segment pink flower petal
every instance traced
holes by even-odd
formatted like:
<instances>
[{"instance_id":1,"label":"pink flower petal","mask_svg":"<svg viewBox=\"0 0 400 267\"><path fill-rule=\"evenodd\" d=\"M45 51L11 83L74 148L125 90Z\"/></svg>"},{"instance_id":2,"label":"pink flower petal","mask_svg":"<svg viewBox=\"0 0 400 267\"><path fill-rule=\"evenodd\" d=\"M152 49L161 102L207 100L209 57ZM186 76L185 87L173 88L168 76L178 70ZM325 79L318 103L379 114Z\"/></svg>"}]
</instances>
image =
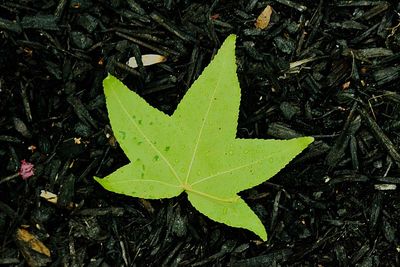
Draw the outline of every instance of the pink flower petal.
<instances>
[{"instance_id":1,"label":"pink flower petal","mask_svg":"<svg viewBox=\"0 0 400 267\"><path fill-rule=\"evenodd\" d=\"M19 175L25 180L29 178L34 175L34 164L31 163L26 161L27 160L21 160L21 164L19 172Z\"/></svg>"}]
</instances>

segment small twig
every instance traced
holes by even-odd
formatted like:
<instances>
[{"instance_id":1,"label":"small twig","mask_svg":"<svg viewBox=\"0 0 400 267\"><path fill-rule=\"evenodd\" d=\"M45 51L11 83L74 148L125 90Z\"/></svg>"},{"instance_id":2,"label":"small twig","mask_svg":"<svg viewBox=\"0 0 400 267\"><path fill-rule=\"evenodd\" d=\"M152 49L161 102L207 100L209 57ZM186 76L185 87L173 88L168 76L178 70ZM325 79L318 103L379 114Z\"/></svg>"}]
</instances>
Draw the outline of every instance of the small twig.
<instances>
[{"instance_id":1,"label":"small twig","mask_svg":"<svg viewBox=\"0 0 400 267\"><path fill-rule=\"evenodd\" d=\"M379 143L384 146L389 154L394 160L397 164L398 165L400 165L400 155L393 143L391 141L385 134L381 129L377 123L370 117L365 109L361 108L358 111L365 120L368 125L369 125L371 129L373 134L376 138Z\"/></svg>"},{"instance_id":2,"label":"small twig","mask_svg":"<svg viewBox=\"0 0 400 267\"><path fill-rule=\"evenodd\" d=\"M0 184L4 183L5 182L9 181L19 176L19 173L18 172L14 174L7 177L3 178L0 180Z\"/></svg>"}]
</instances>

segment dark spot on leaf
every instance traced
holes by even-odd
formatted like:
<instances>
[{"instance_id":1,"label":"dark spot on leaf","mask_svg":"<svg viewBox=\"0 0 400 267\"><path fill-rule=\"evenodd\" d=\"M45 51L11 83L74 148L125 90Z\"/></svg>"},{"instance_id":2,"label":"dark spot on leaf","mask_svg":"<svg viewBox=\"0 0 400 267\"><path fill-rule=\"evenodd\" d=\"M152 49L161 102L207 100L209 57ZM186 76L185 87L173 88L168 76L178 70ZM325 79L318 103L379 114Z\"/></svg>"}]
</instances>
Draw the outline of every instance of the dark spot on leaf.
<instances>
[{"instance_id":1,"label":"dark spot on leaf","mask_svg":"<svg viewBox=\"0 0 400 267\"><path fill-rule=\"evenodd\" d=\"M124 131L119 131L120 134L122 139L124 140L126 137L126 132Z\"/></svg>"},{"instance_id":2,"label":"dark spot on leaf","mask_svg":"<svg viewBox=\"0 0 400 267\"><path fill-rule=\"evenodd\" d=\"M142 120L138 120L138 124L141 125L142 125Z\"/></svg>"},{"instance_id":3,"label":"dark spot on leaf","mask_svg":"<svg viewBox=\"0 0 400 267\"><path fill-rule=\"evenodd\" d=\"M153 158L154 161L158 161L159 160L159 156L157 155L156 154Z\"/></svg>"},{"instance_id":4,"label":"dark spot on leaf","mask_svg":"<svg viewBox=\"0 0 400 267\"><path fill-rule=\"evenodd\" d=\"M164 151L167 152L170 150L170 146L166 146L168 147L165 147Z\"/></svg>"}]
</instances>

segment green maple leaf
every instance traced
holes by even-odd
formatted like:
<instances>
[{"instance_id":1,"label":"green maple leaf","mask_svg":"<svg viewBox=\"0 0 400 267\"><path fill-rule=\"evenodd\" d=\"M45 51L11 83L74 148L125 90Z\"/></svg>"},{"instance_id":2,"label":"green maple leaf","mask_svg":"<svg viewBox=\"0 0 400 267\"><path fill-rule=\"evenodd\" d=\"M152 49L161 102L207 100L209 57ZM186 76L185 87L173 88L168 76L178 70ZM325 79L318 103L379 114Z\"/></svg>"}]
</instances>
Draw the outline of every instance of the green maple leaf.
<instances>
[{"instance_id":1,"label":"green maple leaf","mask_svg":"<svg viewBox=\"0 0 400 267\"><path fill-rule=\"evenodd\" d=\"M104 80L106 102L113 131L120 145L131 162L102 179L94 178L107 190L131 196L149 199L172 198L185 191L192 205L199 211L213 220L235 227L249 229L266 241L267 235L264 226L255 214L237 193L260 184L274 175L314 140L310 137L305 137L287 140L237 139L236 135L240 98L240 88L236 73L235 54L235 36L231 35L226 40L213 60L194 83L181 101L173 115L169 116L151 106L137 94L131 91L117 79L110 75Z\"/></svg>"}]
</instances>

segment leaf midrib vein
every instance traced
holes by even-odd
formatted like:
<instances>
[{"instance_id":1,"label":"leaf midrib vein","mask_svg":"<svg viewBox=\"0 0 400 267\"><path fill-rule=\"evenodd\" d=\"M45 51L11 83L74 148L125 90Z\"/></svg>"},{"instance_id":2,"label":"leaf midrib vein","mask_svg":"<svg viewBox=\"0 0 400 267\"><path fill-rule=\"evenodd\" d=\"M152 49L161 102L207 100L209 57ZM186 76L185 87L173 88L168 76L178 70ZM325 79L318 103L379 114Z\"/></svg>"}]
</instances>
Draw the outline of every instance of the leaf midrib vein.
<instances>
[{"instance_id":1,"label":"leaf midrib vein","mask_svg":"<svg viewBox=\"0 0 400 267\"><path fill-rule=\"evenodd\" d=\"M231 198L221 198L198 190L192 189L192 186L205 182L208 180L224 174L227 173L231 172L254 165L266 159L264 158L263 158L247 164L246 164L224 171L202 178L194 183L190 184L190 189L186 189L185 191L191 192L202 196L213 200L224 202L233 203L237 201L240 197L237 195Z\"/></svg>"},{"instance_id":2,"label":"leaf midrib vein","mask_svg":"<svg viewBox=\"0 0 400 267\"><path fill-rule=\"evenodd\" d=\"M121 184L135 182L141 182L158 183L167 186L177 188L181 188L181 186L179 186L172 184L167 183L162 181L149 179L128 179L128 180L113 182L113 186L115 184Z\"/></svg>"},{"instance_id":3,"label":"leaf midrib vein","mask_svg":"<svg viewBox=\"0 0 400 267\"><path fill-rule=\"evenodd\" d=\"M228 170L219 172L215 174L202 178L197 181L190 184L192 186L197 185L204 182L208 180L224 174L231 172L254 165L266 159L263 158L250 163L239 166Z\"/></svg>"},{"instance_id":4,"label":"leaf midrib vein","mask_svg":"<svg viewBox=\"0 0 400 267\"><path fill-rule=\"evenodd\" d=\"M180 178L175 170L168 160L158 148L154 146L154 145L150 140L140 128L137 124L131 117L129 114L128 110L125 107L121 101L118 94L114 91L116 90L112 90L112 92L115 96L115 97L122 108L122 109L132 123L136 128L138 131L144 138L148 144L152 147L154 151L160 155L162 159L167 165L170 169L179 183L180 184L182 184L182 182Z\"/></svg>"},{"instance_id":5,"label":"leaf midrib vein","mask_svg":"<svg viewBox=\"0 0 400 267\"><path fill-rule=\"evenodd\" d=\"M185 180L185 184L187 184L191 171L197 152L198 146L200 142L201 137L203 132L204 127L208 118L213 102L214 102L213 99L218 88L219 84L221 80L221 75L219 75L221 71L220 69L218 76L218 79L213 90L213 92L210 98L210 102L205 115L200 129L199 134L197 138L194 150L192 156L191 161L188 168L187 174Z\"/></svg>"}]
</instances>

